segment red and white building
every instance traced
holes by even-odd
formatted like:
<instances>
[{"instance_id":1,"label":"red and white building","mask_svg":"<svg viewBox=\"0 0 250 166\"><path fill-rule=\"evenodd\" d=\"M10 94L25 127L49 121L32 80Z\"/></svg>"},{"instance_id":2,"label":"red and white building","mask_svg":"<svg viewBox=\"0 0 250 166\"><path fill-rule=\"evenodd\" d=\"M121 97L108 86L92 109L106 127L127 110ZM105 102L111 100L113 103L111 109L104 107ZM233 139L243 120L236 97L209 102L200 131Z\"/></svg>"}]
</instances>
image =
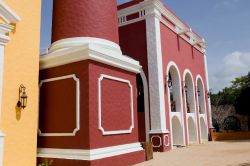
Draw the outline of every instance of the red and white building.
<instances>
[{"instance_id":1,"label":"red and white building","mask_svg":"<svg viewBox=\"0 0 250 166\"><path fill-rule=\"evenodd\" d=\"M177 145L186 146L192 143L200 143L208 140L208 133L211 126L210 105L208 93L209 86L208 82L204 39L195 33L172 12L158 0L135 0L118 6L118 13L115 0L54 0L52 40L52 45L48 54L40 56L40 105L38 147L38 159L47 158L52 159L55 166L72 165L76 166L85 165L130 165L145 161L144 152L139 142L151 141L155 151L166 151Z\"/></svg>"}]
</instances>

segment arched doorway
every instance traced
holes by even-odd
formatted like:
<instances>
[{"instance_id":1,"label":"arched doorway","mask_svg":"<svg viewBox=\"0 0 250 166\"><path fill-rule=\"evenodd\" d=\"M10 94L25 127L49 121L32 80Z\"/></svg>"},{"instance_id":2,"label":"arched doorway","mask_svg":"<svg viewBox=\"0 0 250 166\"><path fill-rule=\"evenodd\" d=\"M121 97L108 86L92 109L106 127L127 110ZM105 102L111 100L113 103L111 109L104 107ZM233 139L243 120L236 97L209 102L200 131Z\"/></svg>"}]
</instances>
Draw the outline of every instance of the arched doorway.
<instances>
[{"instance_id":1,"label":"arched doorway","mask_svg":"<svg viewBox=\"0 0 250 166\"><path fill-rule=\"evenodd\" d=\"M168 85L168 95L169 111L170 117L171 123L170 121L171 137L172 146L185 145L184 123L183 116L183 111L182 94L182 90L180 73L177 66L174 62L170 62L167 68L167 75L168 81L167 79Z\"/></svg>"},{"instance_id":2,"label":"arched doorway","mask_svg":"<svg viewBox=\"0 0 250 166\"><path fill-rule=\"evenodd\" d=\"M137 104L138 130L139 141L142 142L149 141L150 122L149 103L148 84L146 76L143 70L144 69L140 69L140 74L137 74L136 78L137 84Z\"/></svg>"},{"instance_id":3,"label":"arched doorway","mask_svg":"<svg viewBox=\"0 0 250 166\"><path fill-rule=\"evenodd\" d=\"M146 140L146 132L145 123L146 125L145 119L145 115L144 98L144 91L142 79L140 74L137 74L136 78L137 82L137 110L138 126L138 131L139 141L141 142L145 142Z\"/></svg>"},{"instance_id":4,"label":"arched doorway","mask_svg":"<svg viewBox=\"0 0 250 166\"><path fill-rule=\"evenodd\" d=\"M199 114L205 114L206 112L205 99L205 95L203 82L200 77L199 79L198 77L197 83L197 87L198 103L198 108Z\"/></svg>"},{"instance_id":5,"label":"arched doorway","mask_svg":"<svg viewBox=\"0 0 250 166\"><path fill-rule=\"evenodd\" d=\"M206 106L206 97L204 85L203 81L201 77L202 76L197 76L197 98L198 110L199 116L200 132L200 138L201 142L208 141L208 129L207 124L206 122L207 118L206 111L207 113Z\"/></svg>"},{"instance_id":6,"label":"arched doorway","mask_svg":"<svg viewBox=\"0 0 250 166\"><path fill-rule=\"evenodd\" d=\"M196 143L197 141L197 130L194 119L190 117L189 116L187 123L188 121L188 125L189 139L189 144Z\"/></svg>"},{"instance_id":7,"label":"arched doorway","mask_svg":"<svg viewBox=\"0 0 250 166\"><path fill-rule=\"evenodd\" d=\"M186 109L187 113L195 113L195 96L194 85L192 77L190 73L186 73L185 78L185 83L184 87L185 91L185 99Z\"/></svg>"},{"instance_id":8,"label":"arched doorway","mask_svg":"<svg viewBox=\"0 0 250 166\"><path fill-rule=\"evenodd\" d=\"M178 117L174 116L172 119L172 133L173 141L173 145L182 145L184 144L183 139L183 137L182 126Z\"/></svg>"},{"instance_id":9,"label":"arched doorway","mask_svg":"<svg viewBox=\"0 0 250 166\"><path fill-rule=\"evenodd\" d=\"M208 141L208 137L207 128L204 118L201 117L200 119L200 123L201 135L201 141L203 142Z\"/></svg>"},{"instance_id":10,"label":"arched doorway","mask_svg":"<svg viewBox=\"0 0 250 166\"><path fill-rule=\"evenodd\" d=\"M187 129L188 135L188 144L194 143L198 141L197 124L197 120L196 116L197 116L196 110L195 97L195 91L193 78L191 73L189 70L185 70L184 73L184 83L185 81L184 88L184 96L186 115L187 126L188 130Z\"/></svg>"}]
</instances>

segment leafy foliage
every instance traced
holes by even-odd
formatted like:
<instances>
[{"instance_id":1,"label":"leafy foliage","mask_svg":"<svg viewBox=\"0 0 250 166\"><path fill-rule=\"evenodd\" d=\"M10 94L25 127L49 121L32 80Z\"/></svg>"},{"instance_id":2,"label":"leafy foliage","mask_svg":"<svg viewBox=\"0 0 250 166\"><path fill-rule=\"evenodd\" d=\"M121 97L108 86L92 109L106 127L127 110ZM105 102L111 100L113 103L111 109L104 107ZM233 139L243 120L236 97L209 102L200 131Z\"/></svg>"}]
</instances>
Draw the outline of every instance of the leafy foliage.
<instances>
[{"instance_id":1,"label":"leafy foliage","mask_svg":"<svg viewBox=\"0 0 250 166\"><path fill-rule=\"evenodd\" d=\"M247 93L248 89L250 88L250 73L249 71L248 75L235 78L232 82L231 80L232 85L230 87L226 87L221 91L216 94L211 94L211 101L212 105L218 106L221 105L234 105L238 103L241 105L240 101L243 101L239 99L241 98L247 97L245 93ZM250 99L248 96L248 100Z\"/></svg>"},{"instance_id":2,"label":"leafy foliage","mask_svg":"<svg viewBox=\"0 0 250 166\"><path fill-rule=\"evenodd\" d=\"M40 166L51 166L53 162L53 160L48 161L50 160L45 160L41 163L37 165Z\"/></svg>"}]
</instances>

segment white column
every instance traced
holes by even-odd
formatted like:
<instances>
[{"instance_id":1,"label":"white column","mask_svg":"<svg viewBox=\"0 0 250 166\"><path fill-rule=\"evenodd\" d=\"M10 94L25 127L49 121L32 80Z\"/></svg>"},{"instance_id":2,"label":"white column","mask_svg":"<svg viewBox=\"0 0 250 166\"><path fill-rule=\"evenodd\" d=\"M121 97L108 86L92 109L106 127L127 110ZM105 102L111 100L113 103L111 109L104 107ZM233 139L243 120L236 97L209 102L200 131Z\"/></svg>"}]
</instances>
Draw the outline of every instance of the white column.
<instances>
[{"instance_id":1,"label":"white column","mask_svg":"<svg viewBox=\"0 0 250 166\"><path fill-rule=\"evenodd\" d=\"M3 82L3 78L4 60L4 49L6 45L10 40L11 39L7 36L5 34L10 32L13 28L13 26L3 23L1 24L0 25L0 119L1 121L2 109L2 98ZM0 129L0 166L2 166L3 162L3 158L4 144L4 140L5 134L1 131L1 127Z\"/></svg>"},{"instance_id":2,"label":"white column","mask_svg":"<svg viewBox=\"0 0 250 166\"><path fill-rule=\"evenodd\" d=\"M160 21L161 15L159 11L153 6L148 8L147 7L146 13L147 45L148 57L148 61L149 83L150 104L151 122L151 133L167 133L166 126L165 108L164 91L163 71L162 62L161 37L160 34Z\"/></svg>"},{"instance_id":3,"label":"white column","mask_svg":"<svg viewBox=\"0 0 250 166\"><path fill-rule=\"evenodd\" d=\"M3 88L2 89L3 79L3 72L4 56L4 47L0 41L0 119L1 121L2 109L2 90ZM3 157L4 143L4 139L5 135L4 134L1 130L1 127L0 130L0 166L2 166L3 162ZM1 41L1 37L0 35L0 39Z\"/></svg>"},{"instance_id":4,"label":"white column","mask_svg":"<svg viewBox=\"0 0 250 166\"><path fill-rule=\"evenodd\" d=\"M206 79L206 83L207 87L206 87L209 92L209 84L208 77L207 62L206 56L204 53L204 61L205 67ZM210 124L209 128L214 128L212 122L211 106L211 102L209 97L208 99L208 111L209 115L210 119L209 117Z\"/></svg>"}]
</instances>

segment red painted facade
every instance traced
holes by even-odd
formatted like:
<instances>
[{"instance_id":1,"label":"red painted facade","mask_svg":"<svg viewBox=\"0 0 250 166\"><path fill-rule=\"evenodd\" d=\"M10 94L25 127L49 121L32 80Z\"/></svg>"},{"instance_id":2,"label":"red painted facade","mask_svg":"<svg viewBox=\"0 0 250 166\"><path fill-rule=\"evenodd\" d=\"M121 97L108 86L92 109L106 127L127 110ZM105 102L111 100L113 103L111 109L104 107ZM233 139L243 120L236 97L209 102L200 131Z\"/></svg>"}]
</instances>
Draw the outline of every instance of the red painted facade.
<instances>
[{"instance_id":1,"label":"red painted facade","mask_svg":"<svg viewBox=\"0 0 250 166\"><path fill-rule=\"evenodd\" d=\"M167 74L167 67L168 63L172 61L176 63L178 67L182 81L182 90L184 87L184 83L183 85L184 80L183 75L185 70L188 69L191 71L195 87L196 85L196 78L199 74L201 76L203 81L204 87L206 87L206 79L204 59L204 54L199 51L191 45L188 43L178 35L167 27L165 25L161 24L161 40L163 61L163 71L166 76ZM166 119L170 119L168 111L168 104L169 106L168 99L168 93L165 93L165 101L167 108ZM186 144L187 142L187 125L186 118L184 118L185 131L186 137ZM185 103L184 98L184 93L182 93L183 104ZM171 128L169 122L171 121L168 121L167 126L167 128ZM184 109L184 117L186 117L186 109ZM205 109L208 110L208 104ZM207 110L207 115L209 118L209 114ZM198 124L198 131L200 131L199 126ZM198 132L198 133L200 137L200 132ZM208 123L210 126L209 122L208 120ZM167 82L164 83L167 84ZM198 108L195 109L198 110Z\"/></svg>"},{"instance_id":2,"label":"red painted facade","mask_svg":"<svg viewBox=\"0 0 250 166\"><path fill-rule=\"evenodd\" d=\"M59 41L57 40L75 37L93 37L100 38L112 41L118 44L119 43L118 34L117 15L116 4L116 0L98 0L98 4L96 0L54 0L53 13L53 21L52 38L52 42Z\"/></svg>"},{"instance_id":3,"label":"red painted facade","mask_svg":"<svg viewBox=\"0 0 250 166\"><path fill-rule=\"evenodd\" d=\"M40 71L40 80L48 79L68 75L75 74L80 81L80 131L76 132L76 136L70 136L40 137L38 139L38 147L43 148L87 149L93 149L119 145L138 142L136 89L136 78L134 74L92 61L83 61L45 70ZM102 74L129 80L133 89L133 94L134 128L132 129L132 133L126 134L109 135L104 136L98 128L98 80ZM102 123L105 130L125 130L129 128L131 124L130 99L130 90L127 84L116 81L111 81L107 79L103 79L102 86ZM41 94L40 103L46 104L46 109L40 104L40 124L46 127L47 131L54 131L60 129L62 134L62 129L72 128L72 125L75 126L75 122L69 124L67 118L75 116L75 110L73 107L68 113L66 109L62 109L58 112L55 106L60 104L63 107L69 104L66 100L64 103L56 98L53 99L49 96L51 93L42 92ZM60 123L61 128L57 126L56 121L51 120L47 121L47 118L57 118L64 119L64 123ZM75 91L75 89L70 88L69 84L63 88ZM64 92L54 90L56 94L60 95ZM59 80L58 82L54 82L55 85L61 84ZM71 105L75 107L75 101L73 101ZM75 98L68 98L69 100L73 100ZM55 103L51 105L49 102ZM52 99L49 101L46 98ZM64 130L63 132L68 132Z\"/></svg>"},{"instance_id":4,"label":"red painted facade","mask_svg":"<svg viewBox=\"0 0 250 166\"><path fill-rule=\"evenodd\" d=\"M59 49L44 56L54 56L63 62L59 65L40 70L40 104L39 127L42 133L60 133L52 136L38 136L38 147L57 150L64 149L74 153L81 150L87 153L92 150L107 156L101 159L72 159L70 155L65 155L65 158L50 156L54 161L54 166L107 165L116 165L123 166L135 164L145 160L145 152L138 147L131 147L137 150L132 151L128 145L140 142L151 141L155 151L166 151L171 149L173 141L171 135L170 99L167 76L167 66L174 61L180 74L180 81L181 101L183 105L183 122L185 139L183 143L185 146L188 142L188 126L186 120L187 114L184 87L184 71L188 69L193 77L194 89L196 95L196 77L200 75L206 92L207 82L204 56L201 50L196 48L171 29L177 27L175 22L159 11L150 9L156 7L149 1L145 1L145 9L139 8L137 12L129 11L127 15L123 13L118 18L120 24L118 37L117 8L115 0L54 0L52 41L77 37L89 37L105 39L121 45L122 53L140 62L143 72L139 73L140 67L135 61L120 54L119 49L114 51L108 42L103 41L99 43L86 46L81 50L73 44ZM154 112L146 111L150 106L151 94L158 90L162 92L164 95L155 96L165 103L156 105ZM155 117L155 112L165 113L166 127L164 122L152 129L151 120L162 120L158 113ZM143 0L134 0L119 6L118 10L129 8L144 2ZM106 152L105 150L114 148L116 151L117 146L126 146L121 155L109 155L114 152ZM155 74L157 87L152 86L152 66L158 71L162 71L163 75ZM196 104L196 116L198 137L201 138L198 107ZM72 135L59 135L63 133L72 133L78 124L77 117L79 112L79 129ZM70 75L75 77L47 82L43 80L60 78ZM79 61L73 63L69 60L71 56L76 59L80 57ZM206 98L206 113L209 120L208 102ZM163 76L164 89L160 88L160 82ZM79 111L77 114L77 100L79 96ZM52 62L48 57L48 63L56 63L54 58ZM184 34L189 39L193 38L188 34ZM160 54L160 58L151 58ZM188 25L184 24L185 28L189 29ZM91 158L97 154L90 154ZM207 120L208 127L211 121ZM202 45L196 45L202 49ZM197 102L197 94L194 101ZM157 49L160 44L161 50ZM77 90L79 82L79 91ZM172 13L174 17L178 17ZM166 110L161 112L158 110Z\"/></svg>"},{"instance_id":5,"label":"red painted facade","mask_svg":"<svg viewBox=\"0 0 250 166\"><path fill-rule=\"evenodd\" d=\"M123 53L124 54L130 56L135 59L139 61L141 65L146 76L148 75L148 71L147 64L148 63L147 56L147 48L146 29L146 24L145 20L138 22L125 26L119 28L119 37L121 49Z\"/></svg>"},{"instance_id":6,"label":"red painted facade","mask_svg":"<svg viewBox=\"0 0 250 166\"><path fill-rule=\"evenodd\" d=\"M186 120L187 114L185 103L184 82L183 74L186 69L190 70L193 78L193 83L196 92L196 80L197 76L201 76L204 87L204 91L206 99L206 118L207 126L210 126L210 118L208 102L206 93L208 92L207 85L206 70L204 58L204 53L203 53L185 40L160 21L160 36L162 52L161 51L162 57L163 75L165 88L164 92L165 98L166 122L166 127L169 131L171 129L171 125L169 105L168 101L169 95L167 79L165 79L168 74L167 71L167 67L170 62L174 62L177 66L180 73L181 82L181 86L183 109L183 119L185 139L185 144L188 144L188 128ZM125 25L119 26L119 31L120 43L122 51L127 55L139 61L148 80L149 78L148 71L148 67L147 36L147 31L152 31L146 28L146 18L141 20L135 21L136 17L133 17L132 22ZM171 133L169 133L167 137L163 134L153 134L149 137L155 136L160 137L163 145L164 139L168 138L170 145L166 146L154 147L154 151L163 151L170 150L171 145ZM135 5L137 5L142 1L131 1L118 7L119 10L123 10L124 8L128 8ZM196 108L196 121L198 124L197 129L199 138L201 137L199 121L199 116L197 101L197 96L195 96ZM172 28L176 28L176 24L163 15L161 15L162 20L164 20ZM189 30L189 26L185 23L169 9L165 5L165 8L171 12ZM155 142L155 146L159 145L159 140L157 143L157 139L153 139L152 142ZM190 40L190 37L187 33L183 35ZM133 16L137 15L134 13L127 16L126 17L133 15ZM201 48L201 44L197 44L198 47ZM139 126L143 126L145 124L139 124ZM192 32L199 37L196 33ZM198 141L200 142L200 138Z\"/></svg>"}]
</instances>

